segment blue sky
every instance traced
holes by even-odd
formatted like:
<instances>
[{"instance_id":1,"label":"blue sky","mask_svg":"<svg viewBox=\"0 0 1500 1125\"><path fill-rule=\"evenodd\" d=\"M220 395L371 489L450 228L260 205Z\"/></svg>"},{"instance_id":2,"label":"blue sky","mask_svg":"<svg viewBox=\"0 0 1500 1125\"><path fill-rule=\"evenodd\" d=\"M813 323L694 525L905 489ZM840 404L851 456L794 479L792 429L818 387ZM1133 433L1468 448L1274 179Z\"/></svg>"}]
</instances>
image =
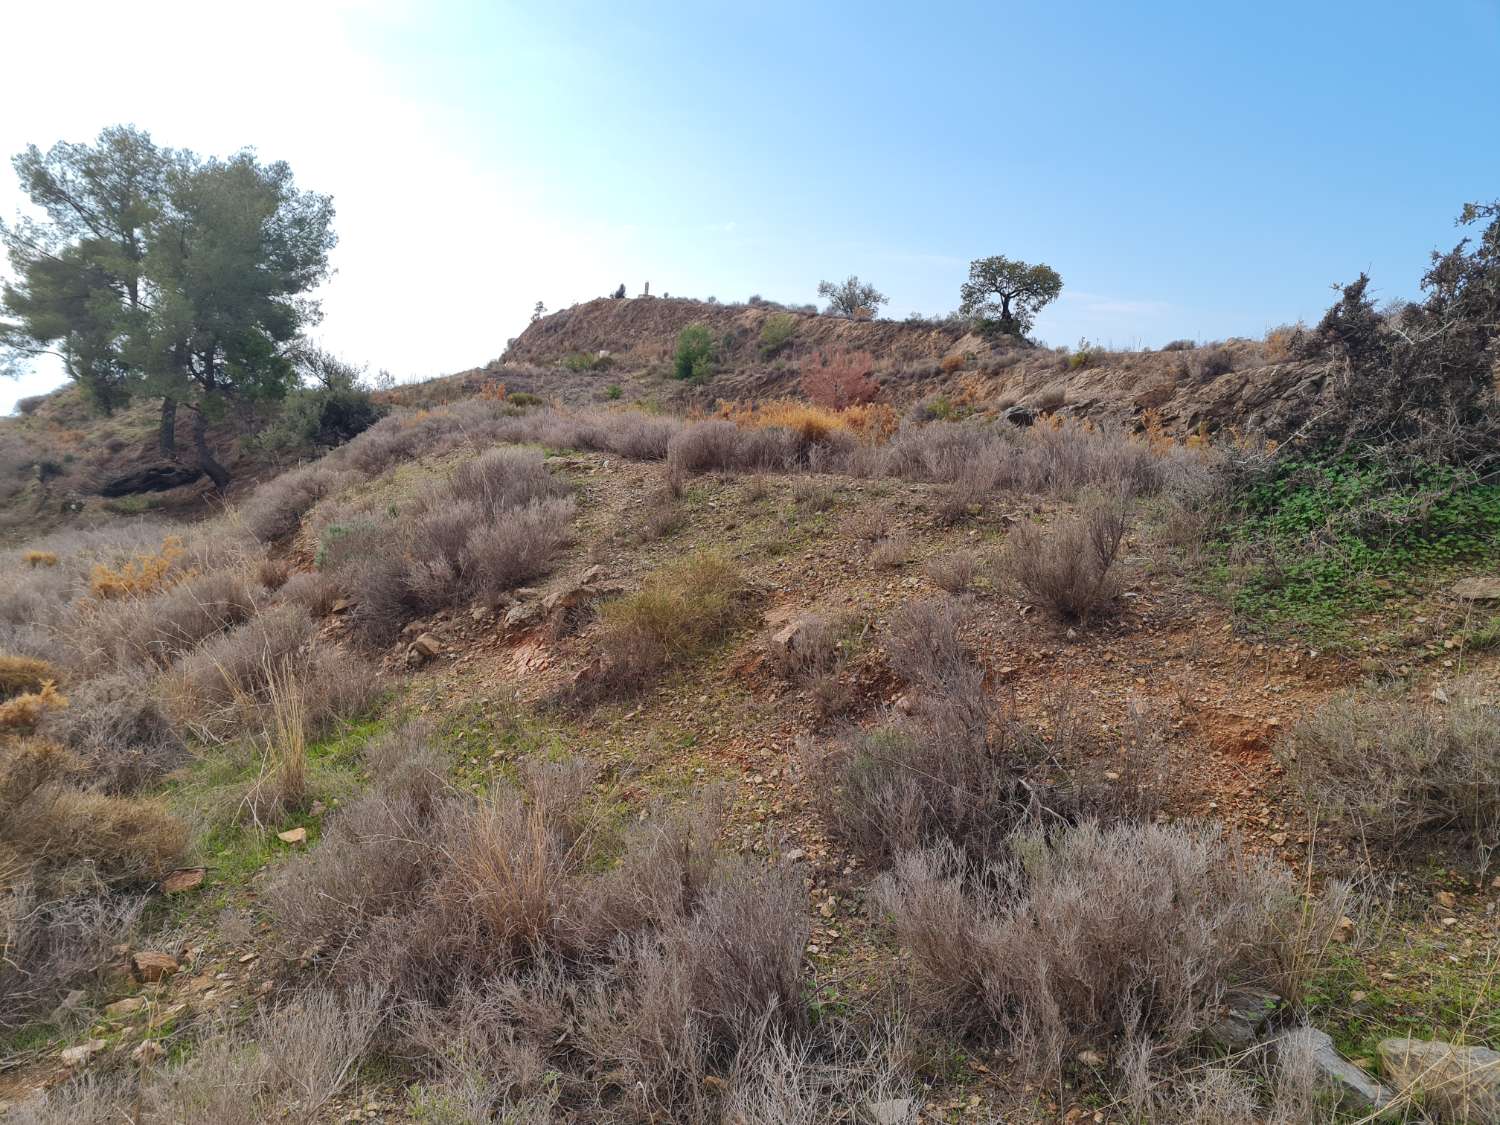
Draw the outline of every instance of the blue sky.
<instances>
[{"instance_id":1,"label":"blue sky","mask_svg":"<svg viewBox=\"0 0 1500 1125\"><path fill-rule=\"evenodd\" d=\"M975 4L891 5L299 2L207 7L174 0L131 7L85 3L67 80L48 98L51 53L28 55L0 128L3 148L90 136L106 123L131 119L167 143L218 152L253 143L266 158L289 158L304 185L334 192L341 238L320 335L335 351L406 378L470 367L497 356L540 298L550 309L649 280L655 293L811 302L818 280L857 273L890 295L889 315L952 310L970 258L997 253L1052 264L1064 277L1064 296L1038 320L1037 333L1054 345L1088 338L1121 347L1252 334L1323 311L1331 284L1369 269L1382 297L1413 296L1429 250L1456 240L1452 220L1465 200L1500 198L1500 0L1426 4ZM28 6L17 41L61 35L39 4ZM216 79L204 84L182 64L211 50ZM20 204L6 179L0 205L10 215ZM25 389L58 377L43 370Z\"/></svg>"}]
</instances>

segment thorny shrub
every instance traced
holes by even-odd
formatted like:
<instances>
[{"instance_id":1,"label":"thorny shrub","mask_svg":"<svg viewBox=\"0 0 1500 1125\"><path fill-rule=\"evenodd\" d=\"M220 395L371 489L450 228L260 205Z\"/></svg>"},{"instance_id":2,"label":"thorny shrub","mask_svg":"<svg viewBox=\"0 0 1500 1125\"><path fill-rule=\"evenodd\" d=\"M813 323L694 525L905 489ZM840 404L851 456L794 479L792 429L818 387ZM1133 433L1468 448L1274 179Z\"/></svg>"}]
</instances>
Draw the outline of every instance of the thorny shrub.
<instances>
[{"instance_id":1,"label":"thorny shrub","mask_svg":"<svg viewBox=\"0 0 1500 1125\"><path fill-rule=\"evenodd\" d=\"M1085 505L1081 512L1045 527L1032 521L1012 528L999 561L999 574L1020 588L1028 597L1067 621L1084 622L1116 603L1123 583L1115 566L1129 521L1124 503L1118 499L1096 498Z\"/></svg>"}]
</instances>

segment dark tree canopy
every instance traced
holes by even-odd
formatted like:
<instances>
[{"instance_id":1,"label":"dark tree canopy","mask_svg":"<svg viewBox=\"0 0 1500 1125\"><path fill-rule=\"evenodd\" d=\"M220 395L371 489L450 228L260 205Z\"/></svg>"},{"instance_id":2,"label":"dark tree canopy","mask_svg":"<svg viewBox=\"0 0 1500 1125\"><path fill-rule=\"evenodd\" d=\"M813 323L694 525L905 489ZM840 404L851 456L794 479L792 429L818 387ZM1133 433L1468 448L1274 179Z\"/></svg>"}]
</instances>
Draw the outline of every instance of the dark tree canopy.
<instances>
[{"instance_id":1,"label":"dark tree canopy","mask_svg":"<svg viewBox=\"0 0 1500 1125\"><path fill-rule=\"evenodd\" d=\"M873 316L880 306L887 303L888 298L872 285L861 282L857 276L851 275L841 283L820 280L817 291L819 296L829 300L828 312L833 315L851 318L868 318Z\"/></svg>"},{"instance_id":2,"label":"dark tree canopy","mask_svg":"<svg viewBox=\"0 0 1500 1125\"><path fill-rule=\"evenodd\" d=\"M1331 409L1318 418L1310 436L1343 449L1377 450L1423 462L1440 461L1488 470L1500 463L1500 428L1494 378L1495 363L1500 359L1500 202L1465 205L1457 223L1462 226L1486 223L1476 239L1463 239L1448 253L1433 252L1431 266L1421 282L1425 297L1382 314L1368 293L1369 277L1364 274L1347 286L1311 334L1308 350L1338 359Z\"/></svg>"},{"instance_id":3,"label":"dark tree canopy","mask_svg":"<svg viewBox=\"0 0 1500 1125\"><path fill-rule=\"evenodd\" d=\"M972 261L968 280L962 285L960 312L979 321L983 328L1003 334L1024 336L1031 330L1037 313L1060 294L1062 287L1061 275L1045 264L1034 265L997 255Z\"/></svg>"},{"instance_id":4,"label":"dark tree canopy","mask_svg":"<svg viewBox=\"0 0 1500 1125\"><path fill-rule=\"evenodd\" d=\"M200 465L221 489L230 478L206 444L206 426L232 403L281 398L300 381L291 356L304 330L320 318L320 306L309 294L327 276L333 209L329 196L299 190L286 162L262 164L249 149L222 160L159 148L142 131L121 125L105 130L94 145L59 144L44 155L33 146L14 160L23 188L47 218L4 228L5 240L18 280L4 289L0 340L14 358L52 351L62 356L68 373L100 407L113 408L136 394L162 398L162 453L172 455L177 404L194 412L194 446Z\"/></svg>"},{"instance_id":5,"label":"dark tree canopy","mask_svg":"<svg viewBox=\"0 0 1500 1125\"><path fill-rule=\"evenodd\" d=\"M0 324L0 337L12 359L52 352L60 356L69 375L97 407L108 412L128 400L130 373L141 366L140 335L148 301L144 271L150 228L159 216L172 154L157 147L147 133L126 125L106 128L94 145L58 143L44 154L33 145L12 160L22 188L45 216L45 221L25 220L0 228L17 281L0 291L0 304L7 317Z\"/></svg>"}]
</instances>

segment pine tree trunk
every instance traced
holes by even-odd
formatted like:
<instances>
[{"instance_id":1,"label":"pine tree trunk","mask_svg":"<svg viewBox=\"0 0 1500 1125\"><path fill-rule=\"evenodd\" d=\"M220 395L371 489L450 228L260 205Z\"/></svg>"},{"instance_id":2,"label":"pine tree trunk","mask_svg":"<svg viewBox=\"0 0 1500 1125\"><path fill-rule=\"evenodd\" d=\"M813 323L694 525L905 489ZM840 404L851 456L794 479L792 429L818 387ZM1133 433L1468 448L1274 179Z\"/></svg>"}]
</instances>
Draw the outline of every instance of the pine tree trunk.
<instances>
[{"instance_id":1,"label":"pine tree trunk","mask_svg":"<svg viewBox=\"0 0 1500 1125\"><path fill-rule=\"evenodd\" d=\"M215 458L207 442L207 426L206 417L202 409L194 407L193 438L199 467L209 476L218 491L223 492L227 487L231 478L229 473Z\"/></svg>"},{"instance_id":2,"label":"pine tree trunk","mask_svg":"<svg viewBox=\"0 0 1500 1125\"><path fill-rule=\"evenodd\" d=\"M162 403L159 436L159 445L161 456L166 459L175 460L176 456L175 432L177 404L176 400L170 397L164 397Z\"/></svg>"}]
</instances>

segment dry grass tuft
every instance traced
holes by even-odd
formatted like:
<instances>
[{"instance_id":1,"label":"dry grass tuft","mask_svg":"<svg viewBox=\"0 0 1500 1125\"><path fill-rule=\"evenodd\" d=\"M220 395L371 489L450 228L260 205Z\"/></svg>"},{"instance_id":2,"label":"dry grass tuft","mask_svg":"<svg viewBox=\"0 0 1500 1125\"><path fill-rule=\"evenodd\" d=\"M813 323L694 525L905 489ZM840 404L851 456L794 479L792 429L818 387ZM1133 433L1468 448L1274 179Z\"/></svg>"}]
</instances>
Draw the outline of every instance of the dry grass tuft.
<instances>
[{"instance_id":1,"label":"dry grass tuft","mask_svg":"<svg viewBox=\"0 0 1500 1125\"><path fill-rule=\"evenodd\" d=\"M599 657L598 673L586 682L585 699L638 690L674 664L688 660L724 636L742 618L747 587L737 567L722 555L704 550L685 557L648 577L639 592L604 605L596 646Z\"/></svg>"},{"instance_id":2,"label":"dry grass tuft","mask_svg":"<svg viewBox=\"0 0 1500 1125\"><path fill-rule=\"evenodd\" d=\"M32 568L43 567L55 567L58 563L59 559L57 554L53 552L33 549L25 551L22 556L23 561Z\"/></svg>"}]
</instances>

